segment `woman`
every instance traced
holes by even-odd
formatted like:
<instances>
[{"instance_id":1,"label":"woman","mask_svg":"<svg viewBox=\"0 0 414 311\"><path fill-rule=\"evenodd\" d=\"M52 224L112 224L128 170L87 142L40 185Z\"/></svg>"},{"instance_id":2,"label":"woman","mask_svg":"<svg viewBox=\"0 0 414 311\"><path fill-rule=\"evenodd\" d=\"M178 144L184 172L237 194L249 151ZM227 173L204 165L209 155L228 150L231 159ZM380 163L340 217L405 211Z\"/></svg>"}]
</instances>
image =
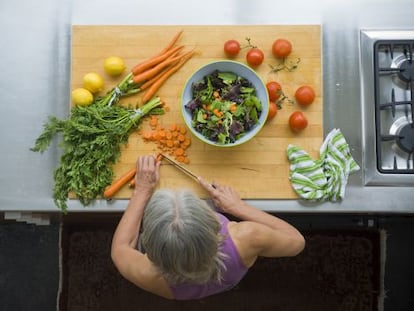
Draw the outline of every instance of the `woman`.
<instances>
[{"instance_id":1,"label":"woman","mask_svg":"<svg viewBox=\"0 0 414 311\"><path fill-rule=\"evenodd\" d=\"M160 163L151 155L139 157L137 163L136 186L126 209L114 234L111 251L112 260L121 274L127 279L142 289L166 298L183 300L198 299L229 290L240 281L259 256L268 257L276 257L295 256L303 250L305 243L303 236L291 225L282 220L245 203L231 187L218 184L211 185L199 177L199 184L209 193L215 206L219 211L235 216L240 222L229 221L226 217L210 208L204 201L187 191L154 190L158 183ZM137 247L139 238L143 248Z\"/></svg>"}]
</instances>

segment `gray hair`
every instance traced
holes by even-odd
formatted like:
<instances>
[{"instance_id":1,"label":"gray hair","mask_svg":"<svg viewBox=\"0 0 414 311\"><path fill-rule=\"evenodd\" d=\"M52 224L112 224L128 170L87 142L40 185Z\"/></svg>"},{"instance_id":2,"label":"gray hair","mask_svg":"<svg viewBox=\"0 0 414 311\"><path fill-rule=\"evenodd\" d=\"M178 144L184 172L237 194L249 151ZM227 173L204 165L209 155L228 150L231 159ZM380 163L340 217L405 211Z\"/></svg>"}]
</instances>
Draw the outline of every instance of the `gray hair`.
<instances>
[{"instance_id":1,"label":"gray hair","mask_svg":"<svg viewBox=\"0 0 414 311\"><path fill-rule=\"evenodd\" d=\"M221 272L224 267L223 260L226 256L218 250L222 239L220 232L221 224L211 208L202 200L189 191L173 191L165 189L160 189L155 192L149 201L144 212L143 222L142 243L149 259L154 263L165 278L173 284L177 284L189 282L198 284L210 281L221 281Z\"/></svg>"}]
</instances>

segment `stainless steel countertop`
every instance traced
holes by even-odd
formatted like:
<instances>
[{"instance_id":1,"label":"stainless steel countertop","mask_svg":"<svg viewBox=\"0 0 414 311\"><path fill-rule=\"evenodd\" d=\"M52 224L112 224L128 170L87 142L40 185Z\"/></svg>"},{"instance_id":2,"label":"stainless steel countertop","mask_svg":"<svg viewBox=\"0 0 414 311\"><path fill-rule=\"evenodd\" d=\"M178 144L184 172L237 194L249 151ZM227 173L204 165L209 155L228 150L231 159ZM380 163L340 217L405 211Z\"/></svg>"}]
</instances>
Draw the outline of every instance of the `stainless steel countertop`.
<instances>
[{"instance_id":1,"label":"stainless steel countertop","mask_svg":"<svg viewBox=\"0 0 414 311\"><path fill-rule=\"evenodd\" d=\"M359 37L361 29L414 29L411 0L380 1L370 0L348 0L341 3L329 1L284 1L280 4L273 0L246 1L242 0L212 0L205 2L190 0L165 1L157 0L143 2L130 0L70 1L61 0L19 1L4 0L0 5L0 26L2 30L0 72L0 88L2 96L0 107L0 122L2 150L0 157L0 211L59 212L52 201L53 171L59 160L59 152L55 145L42 155L29 150L41 129L41 125L50 114L65 118L69 111L70 57L70 29L72 24L138 24L145 25L168 24L322 24L323 34L324 134L328 133L332 128L340 128L351 147L352 153L362 169L350 176L345 199L339 203L311 203L300 200L259 200L250 202L263 210L306 213L311 212L414 213L414 189L409 187L396 187L364 186L363 175L363 162L360 71L359 62ZM77 200L69 202L69 211L107 212L112 211L123 211L128 201L120 200L110 203L102 200L89 207L82 207Z\"/></svg>"}]
</instances>

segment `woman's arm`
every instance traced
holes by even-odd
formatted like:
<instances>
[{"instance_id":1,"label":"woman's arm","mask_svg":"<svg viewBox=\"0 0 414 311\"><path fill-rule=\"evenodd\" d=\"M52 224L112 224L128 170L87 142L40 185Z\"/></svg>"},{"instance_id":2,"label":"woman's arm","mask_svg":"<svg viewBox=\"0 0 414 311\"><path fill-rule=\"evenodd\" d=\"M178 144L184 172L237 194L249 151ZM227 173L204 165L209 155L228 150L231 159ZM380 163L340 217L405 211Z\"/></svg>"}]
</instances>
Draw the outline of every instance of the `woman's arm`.
<instances>
[{"instance_id":1,"label":"woman's arm","mask_svg":"<svg viewBox=\"0 0 414 311\"><path fill-rule=\"evenodd\" d=\"M137 241L145 207L152 194L159 179L159 165L154 156L143 156L138 159L137 164L136 185L134 191L127 207L117 227L112 240L111 255L113 261L119 272L127 279L143 289L168 297L168 291L165 293L165 286L161 286L166 283L158 275L156 270L148 259L146 255L136 250Z\"/></svg>"},{"instance_id":2,"label":"woman's arm","mask_svg":"<svg viewBox=\"0 0 414 311\"><path fill-rule=\"evenodd\" d=\"M301 252L305 245L305 240L301 233L294 227L287 222L262 210L254 208L241 199L237 192L232 188L228 186L216 184L212 185L199 178L199 182L210 195L216 207L224 212L232 215L243 221L238 227L239 232L249 238L253 247L257 248L258 256L274 257L285 256L293 256Z\"/></svg>"},{"instance_id":3,"label":"woman's arm","mask_svg":"<svg viewBox=\"0 0 414 311\"><path fill-rule=\"evenodd\" d=\"M116 229L112 242L112 251L116 251L118 247L125 246L135 248L138 238L139 231L145 207L153 192L159 178L159 162L156 162L154 156L145 156L139 158L137 161L136 186L126 209Z\"/></svg>"}]
</instances>

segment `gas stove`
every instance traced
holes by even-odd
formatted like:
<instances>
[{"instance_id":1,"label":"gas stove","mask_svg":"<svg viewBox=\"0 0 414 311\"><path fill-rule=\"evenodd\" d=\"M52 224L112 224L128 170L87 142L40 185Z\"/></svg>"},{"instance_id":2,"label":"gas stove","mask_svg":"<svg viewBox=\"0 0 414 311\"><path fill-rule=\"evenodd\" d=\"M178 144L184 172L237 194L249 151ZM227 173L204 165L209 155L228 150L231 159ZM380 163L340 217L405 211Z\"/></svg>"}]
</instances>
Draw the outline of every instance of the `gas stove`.
<instances>
[{"instance_id":1,"label":"gas stove","mask_svg":"<svg viewBox=\"0 0 414 311\"><path fill-rule=\"evenodd\" d=\"M414 186L414 180L414 58L414 31L380 31L362 30L361 35L361 59L362 95L363 103L362 108L364 125L363 129L364 179L366 185L407 186Z\"/></svg>"}]
</instances>

